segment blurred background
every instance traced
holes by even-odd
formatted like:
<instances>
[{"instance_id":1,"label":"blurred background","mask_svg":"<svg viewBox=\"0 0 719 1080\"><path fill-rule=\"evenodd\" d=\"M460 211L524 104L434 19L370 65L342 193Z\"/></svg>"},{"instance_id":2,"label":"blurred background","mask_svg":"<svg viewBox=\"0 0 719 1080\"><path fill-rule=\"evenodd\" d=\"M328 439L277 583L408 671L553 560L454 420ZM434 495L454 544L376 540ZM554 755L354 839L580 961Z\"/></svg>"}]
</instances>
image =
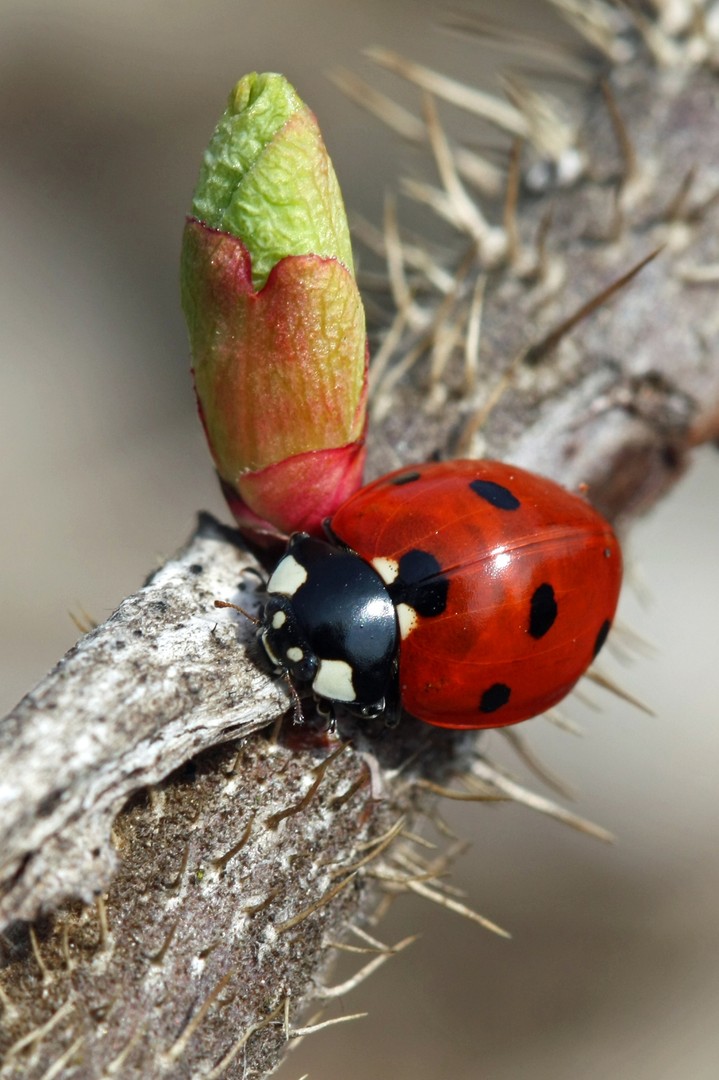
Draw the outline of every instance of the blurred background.
<instances>
[{"instance_id":1,"label":"blurred background","mask_svg":"<svg viewBox=\"0 0 719 1080\"><path fill-rule=\"evenodd\" d=\"M101 620L186 538L201 507L227 518L195 417L177 283L179 237L204 146L235 79L250 70L282 70L318 113L350 210L379 222L385 191L398 173L419 168L417 158L339 94L326 75L339 65L369 75L361 48L379 43L491 89L500 57L437 26L437 4L416 0L267 0L172 1L3 0L0 9L0 350L0 477L3 505L0 707L4 713L61 656L78 635L69 613ZM617 845L608 848L516 806L448 808L447 817L472 846L454 873L470 904L513 932L509 943L416 899L400 901L378 932L388 943L418 931L422 939L336 1007L338 1013L370 1010L369 1018L307 1038L278 1074L284 1080L374 1077L410 1080L626 1078L713 1080L719 1075L719 1000L717 722L716 612L719 607L719 457L706 451L672 497L632 533L630 553L643 592L626 591L623 618L655 644L655 653L624 670L607 660L604 668L658 712L653 720L601 693L601 713L575 704L570 715L587 729L582 741L535 720L525 730L537 750L579 791L577 809L617 834ZM572 36L536 2L468 3L465 9L485 10L528 32L540 25L555 38ZM490 739L511 766L521 769L495 735ZM375 76L382 86L404 92L388 78Z\"/></svg>"}]
</instances>

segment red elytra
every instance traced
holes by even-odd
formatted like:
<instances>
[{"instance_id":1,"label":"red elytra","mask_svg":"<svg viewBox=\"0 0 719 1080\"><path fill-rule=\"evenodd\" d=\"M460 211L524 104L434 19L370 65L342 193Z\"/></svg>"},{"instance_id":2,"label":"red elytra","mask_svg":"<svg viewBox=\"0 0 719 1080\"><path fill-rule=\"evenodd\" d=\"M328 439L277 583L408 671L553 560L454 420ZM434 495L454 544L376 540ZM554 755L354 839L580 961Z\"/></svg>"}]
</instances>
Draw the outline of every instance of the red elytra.
<instances>
[{"instance_id":1,"label":"red elytra","mask_svg":"<svg viewBox=\"0 0 719 1080\"><path fill-rule=\"evenodd\" d=\"M372 565L387 584L397 611L401 637L399 648L399 692L404 709L425 722L451 728L483 728L513 724L546 711L566 696L591 663L606 639L617 606L622 574L621 550L610 524L584 500L547 479L498 461L461 460L415 466L398 470L370 484L348 499L331 518L331 534Z\"/></svg>"}]
</instances>

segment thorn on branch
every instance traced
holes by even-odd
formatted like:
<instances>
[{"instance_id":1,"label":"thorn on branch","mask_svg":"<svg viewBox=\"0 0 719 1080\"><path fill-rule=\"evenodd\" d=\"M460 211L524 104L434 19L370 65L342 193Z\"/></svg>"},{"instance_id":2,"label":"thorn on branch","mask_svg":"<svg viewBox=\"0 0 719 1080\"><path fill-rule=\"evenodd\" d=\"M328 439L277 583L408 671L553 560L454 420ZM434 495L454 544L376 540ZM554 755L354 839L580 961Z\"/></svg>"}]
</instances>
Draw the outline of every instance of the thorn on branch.
<instances>
[{"instance_id":1,"label":"thorn on branch","mask_svg":"<svg viewBox=\"0 0 719 1080\"><path fill-rule=\"evenodd\" d=\"M546 358L573 329L597 310L606 304L608 300L631 282L641 270L656 258L663 249L663 245L655 249L626 272L603 289L564 320L540 340L528 348L522 355L522 362L531 367L535 367Z\"/></svg>"},{"instance_id":2,"label":"thorn on branch","mask_svg":"<svg viewBox=\"0 0 719 1080\"><path fill-rule=\"evenodd\" d=\"M318 900L314 902L290 918L283 922L275 925L275 929L278 934L282 934L292 929L299 924L326 905L346 887L358 875L354 872L331 888Z\"/></svg>"},{"instance_id":3,"label":"thorn on branch","mask_svg":"<svg viewBox=\"0 0 719 1080\"><path fill-rule=\"evenodd\" d=\"M268 817L264 823L266 828L274 830L286 818L300 813L305 810L312 800L318 789L330 764L334 762L349 744L342 743L314 769L316 777L304 797L296 803Z\"/></svg>"}]
</instances>

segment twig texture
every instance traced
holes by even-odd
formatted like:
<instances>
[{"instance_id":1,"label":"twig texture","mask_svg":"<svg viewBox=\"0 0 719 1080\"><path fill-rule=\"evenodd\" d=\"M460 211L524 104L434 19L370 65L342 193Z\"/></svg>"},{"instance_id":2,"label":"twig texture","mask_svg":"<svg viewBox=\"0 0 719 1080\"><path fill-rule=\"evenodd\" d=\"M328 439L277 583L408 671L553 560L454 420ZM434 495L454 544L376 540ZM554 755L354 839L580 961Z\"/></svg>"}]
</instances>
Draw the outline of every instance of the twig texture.
<instances>
[{"instance_id":1,"label":"twig texture","mask_svg":"<svg viewBox=\"0 0 719 1080\"><path fill-rule=\"evenodd\" d=\"M0 910L5 928L2 940L0 1078L203 1077L265 1076L276 1066L308 1001L333 997L325 982L335 942L348 933L371 951L367 971L394 951L376 941L372 924L393 896L409 887L442 903L445 856L429 860L412 833L418 813L433 816L439 788L463 774L460 795L524 797L482 758L480 741L410 723L343 742L287 724L277 738L267 732L288 708L286 690L258 666L250 626L212 608L215 597L253 606L251 558L220 525L204 517L194 538L104 625L87 635L0 726ZM461 251L436 257L402 232L391 206L382 234L365 233L387 259L388 272L373 299L385 317L376 356L371 468L374 473L438 452L503 457L555 477L570 487L587 482L594 503L624 524L653 501L678 477L694 445L719 435L717 194L719 190L719 100L711 50L698 48L708 32L698 23L631 22L619 10L593 0L583 5L559 4L593 44L597 71L610 55L615 63L564 126L546 120L540 100L515 80L491 118L517 140L500 225L491 225L469 182L491 188L499 172L444 135L436 98L458 93L429 74L379 52L377 60L420 85L422 119L395 112L384 117L432 149L441 186L415 181L406 189L450 222ZM561 813L537 796L525 797L537 810ZM462 106L487 111L487 103L468 94ZM655 251L657 255L632 277L628 272Z\"/></svg>"}]
</instances>

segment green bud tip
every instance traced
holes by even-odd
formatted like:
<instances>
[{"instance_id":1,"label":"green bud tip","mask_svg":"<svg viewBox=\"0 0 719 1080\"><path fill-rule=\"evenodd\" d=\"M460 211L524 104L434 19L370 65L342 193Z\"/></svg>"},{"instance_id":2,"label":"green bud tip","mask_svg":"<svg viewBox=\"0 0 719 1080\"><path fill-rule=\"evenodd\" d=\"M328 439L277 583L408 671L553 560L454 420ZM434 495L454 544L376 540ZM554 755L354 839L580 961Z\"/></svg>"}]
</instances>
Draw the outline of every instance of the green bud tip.
<instances>
[{"instance_id":1,"label":"green bud tip","mask_svg":"<svg viewBox=\"0 0 719 1080\"><path fill-rule=\"evenodd\" d=\"M283 75L271 73L245 75L235 86L205 154L190 213L204 224L240 238L251 255L253 286L261 290L273 266L287 255L313 254L338 260L353 273L350 237L340 188L315 117Z\"/></svg>"}]
</instances>

